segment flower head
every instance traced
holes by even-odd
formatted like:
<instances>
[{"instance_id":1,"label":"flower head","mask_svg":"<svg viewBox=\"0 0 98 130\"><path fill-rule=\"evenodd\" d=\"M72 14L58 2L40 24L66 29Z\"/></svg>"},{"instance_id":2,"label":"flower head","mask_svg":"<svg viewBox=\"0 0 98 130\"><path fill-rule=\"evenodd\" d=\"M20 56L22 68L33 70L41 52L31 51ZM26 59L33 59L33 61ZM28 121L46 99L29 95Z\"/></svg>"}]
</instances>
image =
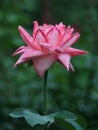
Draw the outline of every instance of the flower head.
<instances>
[{"instance_id":1,"label":"flower head","mask_svg":"<svg viewBox=\"0 0 98 130\"><path fill-rule=\"evenodd\" d=\"M18 29L23 40L26 44L26 46L22 46L17 49L13 54L14 56L18 54L21 54L20 58L18 60L15 64L14 66L16 66L23 62L25 62L29 60L32 60L34 67L38 73L40 77L42 77L44 73L51 65L57 61L58 61L63 64L66 69L69 70L69 69L74 70L74 69L70 61L73 56L82 55L80 54L85 54L88 52L81 50L72 48L71 46L79 39L80 35L78 32L74 33L73 34L74 29L69 26L66 27L63 23L61 23L57 25L54 26L52 25L43 24L42 26L38 25L37 21L34 21L34 29L31 37L26 30L22 27L20 25Z\"/></svg>"}]
</instances>

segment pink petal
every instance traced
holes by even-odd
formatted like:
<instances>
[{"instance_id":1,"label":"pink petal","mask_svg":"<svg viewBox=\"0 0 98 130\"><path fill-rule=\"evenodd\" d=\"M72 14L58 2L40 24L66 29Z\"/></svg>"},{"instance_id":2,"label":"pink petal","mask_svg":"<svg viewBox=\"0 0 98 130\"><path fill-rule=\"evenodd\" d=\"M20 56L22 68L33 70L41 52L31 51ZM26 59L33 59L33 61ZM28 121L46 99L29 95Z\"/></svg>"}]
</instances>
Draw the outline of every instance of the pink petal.
<instances>
[{"instance_id":1,"label":"pink petal","mask_svg":"<svg viewBox=\"0 0 98 130\"><path fill-rule=\"evenodd\" d=\"M29 49L25 49L27 50L23 53L15 64L14 67L15 65L15 67L21 63L29 60L34 58L38 58L37 57L46 55L46 53L39 51L38 51L31 49L27 48Z\"/></svg>"},{"instance_id":2,"label":"pink petal","mask_svg":"<svg viewBox=\"0 0 98 130\"><path fill-rule=\"evenodd\" d=\"M56 28L52 28L48 33L47 36L48 42L53 45L57 45L59 40L60 40L61 37L60 36L59 32Z\"/></svg>"},{"instance_id":3,"label":"pink petal","mask_svg":"<svg viewBox=\"0 0 98 130\"><path fill-rule=\"evenodd\" d=\"M67 54L60 54L58 55L58 59L64 66L64 68L65 66L68 71L70 67L70 62L71 56Z\"/></svg>"},{"instance_id":4,"label":"pink petal","mask_svg":"<svg viewBox=\"0 0 98 130\"><path fill-rule=\"evenodd\" d=\"M75 56L83 54L87 54L87 52L82 50L77 49L70 47L64 50L62 48L58 48L54 50L58 53L67 54L68 54L72 56Z\"/></svg>"},{"instance_id":5,"label":"pink petal","mask_svg":"<svg viewBox=\"0 0 98 130\"><path fill-rule=\"evenodd\" d=\"M80 35L78 32L76 33L64 44L61 48L64 50L71 46L79 39Z\"/></svg>"},{"instance_id":6,"label":"pink petal","mask_svg":"<svg viewBox=\"0 0 98 130\"><path fill-rule=\"evenodd\" d=\"M71 63L70 62L69 67L73 72L74 70L74 69Z\"/></svg>"},{"instance_id":7,"label":"pink petal","mask_svg":"<svg viewBox=\"0 0 98 130\"><path fill-rule=\"evenodd\" d=\"M69 26L68 26L65 31L64 36L63 34L62 40L60 46L60 47L66 43L66 41L68 41L71 37L72 35L71 34L73 33L74 29Z\"/></svg>"},{"instance_id":8,"label":"pink petal","mask_svg":"<svg viewBox=\"0 0 98 130\"><path fill-rule=\"evenodd\" d=\"M44 33L46 36L47 34L53 27L53 25L49 25L45 24L42 26L40 26L40 28Z\"/></svg>"},{"instance_id":9,"label":"pink petal","mask_svg":"<svg viewBox=\"0 0 98 130\"><path fill-rule=\"evenodd\" d=\"M60 33L63 37L63 35L65 31L65 27L67 26L63 25L62 21L60 24L56 25L56 27L60 32Z\"/></svg>"},{"instance_id":10,"label":"pink petal","mask_svg":"<svg viewBox=\"0 0 98 130\"><path fill-rule=\"evenodd\" d=\"M42 30L38 30L36 33L35 37L34 38L34 43L33 43L37 48L37 49L41 50L41 48L40 43L44 43L45 42L46 43L47 42L47 38L45 36L44 32Z\"/></svg>"},{"instance_id":11,"label":"pink petal","mask_svg":"<svg viewBox=\"0 0 98 130\"><path fill-rule=\"evenodd\" d=\"M32 36L34 37L36 33L39 28L38 26L38 22L36 21L32 22L34 23L34 28Z\"/></svg>"},{"instance_id":12,"label":"pink petal","mask_svg":"<svg viewBox=\"0 0 98 130\"><path fill-rule=\"evenodd\" d=\"M37 32L35 37L34 40L36 39L38 43L44 42L42 43L47 42L47 39L43 31L39 29Z\"/></svg>"},{"instance_id":13,"label":"pink petal","mask_svg":"<svg viewBox=\"0 0 98 130\"><path fill-rule=\"evenodd\" d=\"M40 77L42 77L43 76L45 71L57 60L57 56L55 55L50 54L42 57L34 58L33 60L34 66Z\"/></svg>"},{"instance_id":14,"label":"pink petal","mask_svg":"<svg viewBox=\"0 0 98 130\"><path fill-rule=\"evenodd\" d=\"M56 47L55 46L48 43L40 43L40 44L42 47L43 51L47 52L48 53L53 53L54 52Z\"/></svg>"},{"instance_id":15,"label":"pink petal","mask_svg":"<svg viewBox=\"0 0 98 130\"><path fill-rule=\"evenodd\" d=\"M12 56L16 56L15 55L23 53L26 49L28 47L24 46L19 47L15 52L14 52Z\"/></svg>"},{"instance_id":16,"label":"pink petal","mask_svg":"<svg viewBox=\"0 0 98 130\"><path fill-rule=\"evenodd\" d=\"M24 62L28 60L24 59L22 55L21 55L17 62L14 64L14 68L15 67Z\"/></svg>"},{"instance_id":17,"label":"pink petal","mask_svg":"<svg viewBox=\"0 0 98 130\"><path fill-rule=\"evenodd\" d=\"M66 49L65 50L64 52L72 56L80 55L83 54L87 54L87 52L82 50L71 48L73 47L70 47Z\"/></svg>"},{"instance_id":18,"label":"pink petal","mask_svg":"<svg viewBox=\"0 0 98 130\"><path fill-rule=\"evenodd\" d=\"M31 47L33 47L33 39L23 27L19 26L18 28L21 36L26 44Z\"/></svg>"}]
</instances>

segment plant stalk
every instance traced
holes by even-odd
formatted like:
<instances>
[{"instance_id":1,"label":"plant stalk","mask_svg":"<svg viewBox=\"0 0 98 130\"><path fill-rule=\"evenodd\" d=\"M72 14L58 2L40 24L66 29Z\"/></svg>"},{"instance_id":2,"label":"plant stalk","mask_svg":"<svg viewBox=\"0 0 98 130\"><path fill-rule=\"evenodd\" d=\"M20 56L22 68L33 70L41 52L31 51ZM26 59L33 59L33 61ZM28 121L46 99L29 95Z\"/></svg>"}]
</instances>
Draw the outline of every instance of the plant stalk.
<instances>
[{"instance_id":1,"label":"plant stalk","mask_svg":"<svg viewBox=\"0 0 98 130\"><path fill-rule=\"evenodd\" d=\"M46 71L45 74L44 78L44 82L43 95L44 108L44 113L43 111L44 115L47 115L47 81L48 75L48 71ZM45 127L45 130L48 130L47 124Z\"/></svg>"}]
</instances>

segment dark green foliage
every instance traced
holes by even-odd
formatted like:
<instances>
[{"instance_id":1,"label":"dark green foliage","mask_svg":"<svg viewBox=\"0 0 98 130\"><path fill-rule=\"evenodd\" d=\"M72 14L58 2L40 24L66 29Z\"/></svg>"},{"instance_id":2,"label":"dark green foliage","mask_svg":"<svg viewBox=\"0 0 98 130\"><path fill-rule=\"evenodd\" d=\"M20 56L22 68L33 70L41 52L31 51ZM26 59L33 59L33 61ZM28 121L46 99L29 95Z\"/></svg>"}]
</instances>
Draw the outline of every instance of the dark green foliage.
<instances>
[{"instance_id":1,"label":"dark green foliage","mask_svg":"<svg viewBox=\"0 0 98 130\"><path fill-rule=\"evenodd\" d=\"M33 127L37 125L47 125L47 127L50 127L50 125L55 123L56 122L61 123L64 127L65 129L72 130L86 130L86 122L84 118L78 115L71 113L73 112L66 111L62 111L47 115L41 115L31 110L26 109L22 108L18 109L20 108L15 109L11 114L10 112L10 115L11 117L16 118L21 118L23 117L30 126Z\"/></svg>"},{"instance_id":2,"label":"dark green foliage","mask_svg":"<svg viewBox=\"0 0 98 130\"><path fill-rule=\"evenodd\" d=\"M28 67L29 66L23 64L16 68L12 68L18 57L12 57L12 53L21 45L25 45L21 38L17 28L21 24L31 35L33 27L32 21L37 20L42 24L45 20L48 24L49 22L55 24L61 21L65 24L70 25L75 28L75 31L79 31L81 35L80 39L74 46L74 47L85 50L89 52L87 55L75 57L71 60L76 72L66 71L63 66L57 63L51 67L49 71L48 84L48 114L56 111L65 109L66 110L71 111L75 113L83 115L87 119L88 123L88 130L98 130L98 124L97 126L98 120L98 4L97 0L50 0L49 6L47 6L47 0L20 0L22 1L16 0L1 0L0 3L0 130L31 130L32 128L26 124L24 120L17 119L13 119L8 115L14 108L19 107L33 108L38 111L42 115L43 107L43 99L42 95L43 83L43 79L40 79L32 66ZM60 127L62 126L56 125L51 127L51 129L56 130L60 129L64 130L65 129ZM40 128L36 127L37 130Z\"/></svg>"}]
</instances>

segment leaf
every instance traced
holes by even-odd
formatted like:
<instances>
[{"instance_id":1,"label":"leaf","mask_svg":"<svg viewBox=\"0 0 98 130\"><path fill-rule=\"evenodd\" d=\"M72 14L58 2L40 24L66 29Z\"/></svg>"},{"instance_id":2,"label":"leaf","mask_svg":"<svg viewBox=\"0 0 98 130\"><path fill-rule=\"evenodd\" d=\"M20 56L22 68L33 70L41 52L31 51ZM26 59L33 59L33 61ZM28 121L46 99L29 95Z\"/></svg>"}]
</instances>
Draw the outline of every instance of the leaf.
<instances>
[{"instance_id":1,"label":"leaf","mask_svg":"<svg viewBox=\"0 0 98 130\"><path fill-rule=\"evenodd\" d=\"M61 111L53 114L55 117L57 117L62 118L66 120L67 119L75 119L73 120L77 119L77 117L74 113L67 111L63 110L65 111ZM51 115L52 115L52 114L51 114Z\"/></svg>"},{"instance_id":2,"label":"leaf","mask_svg":"<svg viewBox=\"0 0 98 130\"><path fill-rule=\"evenodd\" d=\"M67 123L64 119L56 118L55 119L55 123L56 121L58 125L58 122L60 124L65 128L68 130L75 130L75 127L68 122Z\"/></svg>"},{"instance_id":3,"label":"leaf","mask_svg":"<svg viewBox=\"0 0 98 130\"><path fill-rule=\"evenodd\" d=\"M55 117L56 117L56 121L61 123L63 126L69 130L71 129L72 130L86 130L87 124L85 118L82 117L82 116L71 113L73 112L64 111L60 113L57 113Z\"/></svg>"},{"instance_id":4,"label":"leaf","mask_svg":"<svg viewBox=\"0 0 98 130\"><path fill-rule=\"evenodd\" d=\"M15 118L19 118L23 117L23 110L25 110L25 108L17 108L9 114L11 117Z\"/></svg>"},{"instance_id":5,"label":"leaf","mask_svg":"<svg viewBox=\"0 0 98 130\"><path fill-rule=\"evenodd\" d=\"M78 116L77 121L84 130L86 130L87 125L87 121L86 120L83 116L79 115Z\"/></svg>"},{"instance_id":6,"label":"leaf","mask_svg":"<svg viewBox=\"0 0 98 130\"><path fill-rule=\"evenodd\" d=\"M24 117L28 123L28 124L32 126L32 127L39 124L42 125L44 125L50 122L53 122L55 120L50 116L44 116L34 113L31 112L27 110L23 110L25 111L22 113L24 113Z\"/></svg>"},{"instance_id":7,"label":"leaf","mask_svg":"<svg viewBox=\"0 0 98 130\"><path fill-rule=\"evenodd\" d=\"M72 120L67 120L73 127L74 125L75 130L84 130L76 121Z\"/></svg>"},{"instance_id":8,"label":"leaf","mask_svg":"<svg viewBox=\"0 0 98 130\"><path fill-rule=\"evenodd\" d=\"M31 112L27 110L24 110L23 113L24 113L24 117L28 123L29 125L34 126L38 124L43 125L47 124L48 122L50 124L54 122L55 118L59 117L61 119L66 119L64 120L70 119L74 120L77 119L76 115L70 112L65 111L59 112L52 114L44 116L34 113Z\"/></svg>"},{"instance_id":9,"label":"leaf","mask_svg":"<svg viewBox=\"0 0 98 130\"><path fill-rule=\"evenodd\" d=\"M19 118L24 117L23 111L26 110L30 110L36 113L38 113L34 110L25 108L17 108L9 114L11 117L15 118Z\"/></svg>"},{"instance_id":10,"label":"leaf","mask_svg":"<svg viewBox=\"0 0 98 130\"><path fill-rule=\"evenodd\" d=\"M62 124L65 127L63 128L67 128L68 130L72 129L70 130L86 130L86 122L84 118L82 116L74 114L74 113L67 111L62 111L47 115L41 115L36 112L36 111L29 109L22 108L18 108L16 109L11 113L10 114L11 117L18 118L24 117L26 121L29 125L33 127L33 126L38 125L44 125L48 124L50 125L55 122Z\"/></svg>"},{"instance_id":11,"label":"leaf","mask_svg":"<svg viewBox=\"0 0 98 130\"><path fill-rule=\"evenodd\" d=\"M67 121L76 128L74 129L76 130L86 130L87 124L87 123L84 117L83 117L79 115L77 115L77 119L76 120L72 120L68 119Z\"/></svg>"}]
</instances>

